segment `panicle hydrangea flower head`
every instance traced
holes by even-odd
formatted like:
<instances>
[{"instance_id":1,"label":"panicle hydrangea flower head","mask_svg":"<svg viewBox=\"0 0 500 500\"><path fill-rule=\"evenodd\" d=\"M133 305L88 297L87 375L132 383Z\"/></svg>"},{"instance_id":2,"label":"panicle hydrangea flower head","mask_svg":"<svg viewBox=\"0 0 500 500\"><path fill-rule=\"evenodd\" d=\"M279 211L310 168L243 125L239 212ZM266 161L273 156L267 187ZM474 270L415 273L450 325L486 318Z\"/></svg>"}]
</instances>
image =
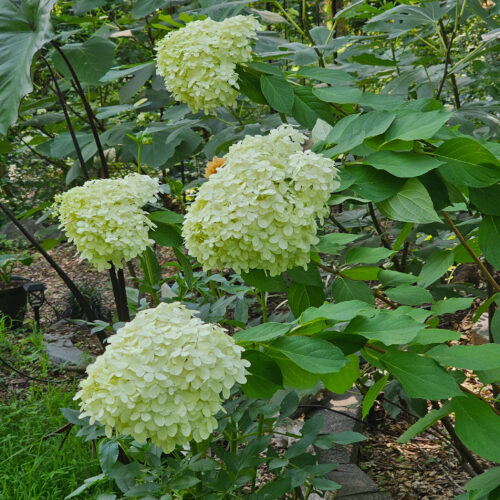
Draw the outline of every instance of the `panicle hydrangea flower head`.
<instances>
[{"instance_id":1,"label":"panicle hydrangea flower head","mask_svg":"<svg viewBox=\"0 0 500 500\"><path fill-rule=\"evenodd\" d=\"M118 268L122 268L122 259L128 261L140 254L150 245L154 243L148 236L149 229L155 225L146 217L146 212L140 207L155 201L159 190L159 181L146 175L132 174L120 179L103 179L87 181L83 186L76 187L55 197L54 209L69 240L75 244L83 259L87 259L99 270L110 268L110 261Z\"/></svg>"},{"instance_id":2,"label":"panicle hydrangea flower head","mask_svg":"<svg viewBox=\"0 0 500 500\"><path fill-rule=\"evenodd\" d=\"M159 74L164 78L166 87L178 101L186 103L195 111L202 110L207 113L219 106L233 106L236 101L238 85L238 76L235 70L236 64L248 61L251 57L251 40L256 38L256 31L260 29L260 24L254 17L240 15L217 22L209 18L188 23L185 27L167 34L157 45L157 66Z\"/></svg>"},{"instance_id":3,"label":"panicle hydrangea flower head","mask_svg":"<svg viewBox=\"0 0 500 500\"><path fill-rule=\"evenodd\" d=\"M87 369L88 377L80 383L80 389L73 399L80 399L81 417L89 416L91 425L96 421L104 425L109 438L114 427L118 433L129 435L143 444L148 438L167 453L179 445L183 446L191 440L198 442L205 440L218 426L215 416L222 408L221 394L227 399L233 384L246 382L245 374L248 361L241 359L242 348L219 326L202 322L193 312L178 302L161 304L153 309L143 310L109 339L109 347Z\"/></svg>"},{"instance_id":4,"label":"panicle hydrangea flower head","mask_svg":"<svg viewBox=\"0 0 500 500\"><path fill-rule=\"evenodd\" d=\"M283 125L264 136L248 136L230 147L223 168L219 168L201 187L185 218L183 233L188 251L207 269L230 267L237 272L259 269L267 271L273 276L295 266L306 266L310 259L310 245L318 242L316 220L317 216L322 220L329 210L327 203L331 192L338 187L337 174L333 161L311 151L303 151L301 145L307 138L289 125Z\"/></svg>"}]
</instances>

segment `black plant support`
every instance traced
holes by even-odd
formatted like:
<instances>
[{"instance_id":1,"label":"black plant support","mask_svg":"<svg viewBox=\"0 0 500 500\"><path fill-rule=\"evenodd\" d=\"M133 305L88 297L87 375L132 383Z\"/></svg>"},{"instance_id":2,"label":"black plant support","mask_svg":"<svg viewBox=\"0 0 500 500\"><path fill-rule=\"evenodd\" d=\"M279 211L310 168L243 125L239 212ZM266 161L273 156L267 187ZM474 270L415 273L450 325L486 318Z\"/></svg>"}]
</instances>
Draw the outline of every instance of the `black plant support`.
<instances>
[{"instance_id":1,"label":"black plant support","mask_svg":"<svg viewBox=\"0 0 500 500\"><path fill-rule=\"evenodd\" d=\"M73 294L86 316L88 321L93 321L97 320L95 312L86 298L82 294L76 285L71 279L55 261L45 250L36 239L22 224L9 209L4 203L0 202L0 208L5 214L15 225L25 237L38 251L48 262L61 278ZM97 336L102 346L105 346L106 335L102 332L98 332Z\"/></svg>"}]
</instances>

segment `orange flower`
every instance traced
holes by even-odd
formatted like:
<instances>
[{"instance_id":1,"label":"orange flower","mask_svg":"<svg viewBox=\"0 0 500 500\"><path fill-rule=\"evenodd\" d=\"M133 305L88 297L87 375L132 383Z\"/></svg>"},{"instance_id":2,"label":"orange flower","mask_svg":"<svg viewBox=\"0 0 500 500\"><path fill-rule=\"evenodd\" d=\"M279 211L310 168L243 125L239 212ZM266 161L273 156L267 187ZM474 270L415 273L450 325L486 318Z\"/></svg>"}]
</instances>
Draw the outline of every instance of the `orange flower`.
<instances>
[{"instance_id":1,"label":"orange flower","mask_svg":"<svg viewBox=\"0 0 500 500\"><path fill-rule=\"evenodd\" d=\"M205 177L208 178L217 171L218 168L223 166L226 160L225 158L220 158L216 156L214 156L212 160L213 161L208 162L205 171Z\"/></svg>"}]
</instances>

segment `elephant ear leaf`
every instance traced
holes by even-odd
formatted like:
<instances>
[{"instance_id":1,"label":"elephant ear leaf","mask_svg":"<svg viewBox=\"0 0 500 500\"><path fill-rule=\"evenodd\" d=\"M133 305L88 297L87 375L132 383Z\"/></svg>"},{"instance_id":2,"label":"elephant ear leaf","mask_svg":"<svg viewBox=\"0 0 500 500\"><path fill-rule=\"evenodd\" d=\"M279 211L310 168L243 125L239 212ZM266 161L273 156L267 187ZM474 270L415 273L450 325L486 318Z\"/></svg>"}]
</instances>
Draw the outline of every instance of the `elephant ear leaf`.
<instances>
[{"instance_id":1,"label":"elephant ear leaf","mask_svg":"<svg viewBox=\"0 0 500 500\"><path fill-rule=\"evenodd\" d=\"M16 121L20 100L32 90L30 71L32 60L37 51L47 42L51 40L53 35L50 24L50 12L57 0L0 0L0 120L0 134L5 134L9 126Z\"/></svg>"}]
</instances>

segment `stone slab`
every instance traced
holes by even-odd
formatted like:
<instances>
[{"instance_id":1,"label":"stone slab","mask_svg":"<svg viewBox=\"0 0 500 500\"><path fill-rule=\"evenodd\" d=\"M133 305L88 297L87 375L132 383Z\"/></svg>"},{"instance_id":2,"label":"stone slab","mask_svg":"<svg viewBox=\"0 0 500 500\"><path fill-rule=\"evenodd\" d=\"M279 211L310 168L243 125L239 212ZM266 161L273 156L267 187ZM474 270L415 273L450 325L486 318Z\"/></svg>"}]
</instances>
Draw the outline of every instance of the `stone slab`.
<instances>
[{"instance_id":1,"label":"stone slab","mask_svg":"<svg viewBox=\"0 0 500 500\"><path fill-rule=\"evenodd\" d=\"M371 495L379 493L377 484L355 464L339 464L336 469L327 474L328 478L342 485L341 489L337 491L337 497L349 499L359 498L354 495Z\"/></svg>"}]
</instances>

